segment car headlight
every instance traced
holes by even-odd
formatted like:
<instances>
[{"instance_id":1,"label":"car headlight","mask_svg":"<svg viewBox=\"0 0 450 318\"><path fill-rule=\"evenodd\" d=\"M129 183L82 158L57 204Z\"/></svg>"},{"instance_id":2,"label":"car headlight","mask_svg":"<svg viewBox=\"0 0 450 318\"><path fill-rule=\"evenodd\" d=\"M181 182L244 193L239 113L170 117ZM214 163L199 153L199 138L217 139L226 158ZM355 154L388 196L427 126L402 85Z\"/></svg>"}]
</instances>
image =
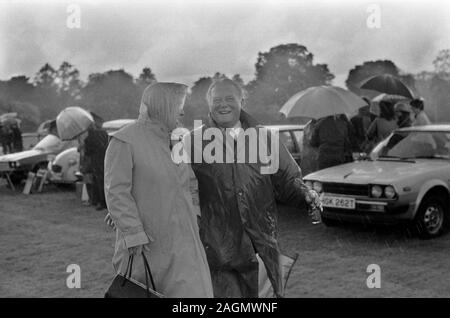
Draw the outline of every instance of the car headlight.
<instances>
[{"instance_id":1,"label":"car headlight","mask_svg":"<svg viewBox=\"0 0 450 318\"><path fill-rule=\"evenodd\" d=\"M323 189L322 184L322 183L318 181L314 181L313 184L313 185L312 189L316 191L317 193L321 193Z\"/></svg>"},{"instance_id":2,"label":"car headlight","mask_svg":"<svg viewBox=\"0 0 450 318\"><path fill-rule=\"evenodd\" d=\"M307 187L311 189L313 188L313 184L312 181L307 180L304 182Z\"/></svg>"},{"instance_id":3,"label":"car headlight","mask_svg":"<svg viewBox=\"0 0 450 318\"><path fill-rule=\"evenodd\" d=\"M383 192L382 188L380 187L382 186L375 185L371 187L371 193L372 197L379 198L382 196Z\"/></svg>"},{"instance_id":4,"label":"car headlight","mask_svg":"<svg viewBox=\"0 0 450 318\"><path fill-rule=\"evenodd\" d=\"M10 169L11 168L15 169L20 166L19 162L11 161L13 162L9 162Z\"/></svg>"},{"instance_id":5,"label":"car headlight","mask_svg":"<svg viewBox=\"0 0 450 318\"><path fill-rule=\"evenodd\" d=\"M388 199L392 199L396 196L396 192L394 188L395 187L390 186L386 186L384 190L384 194Z\"/></svg>"}]
</instances>

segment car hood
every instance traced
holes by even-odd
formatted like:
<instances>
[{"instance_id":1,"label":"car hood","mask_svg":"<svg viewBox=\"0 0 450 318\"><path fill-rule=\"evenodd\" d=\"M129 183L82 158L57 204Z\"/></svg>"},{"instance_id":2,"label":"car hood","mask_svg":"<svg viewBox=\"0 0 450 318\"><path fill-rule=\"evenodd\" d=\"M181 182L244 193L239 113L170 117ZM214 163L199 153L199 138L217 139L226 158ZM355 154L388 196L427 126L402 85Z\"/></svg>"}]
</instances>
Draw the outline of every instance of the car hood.
<instances>
[{"instance_id":1,"label":"car hood","mask_svg":"<svg viewBox=\"0 0 450 318\"><path fill-rule=\"evenodd\" d=\"M1 156L0 157L0 162L10 162L22 160L28 158L39 155L45 154L46 152L40 149L31 149L33 150L28 150L20 152L8 154Z\"/></svg>"},{"instance_id":2,"label":"car hood","mask_svg":"<svg viewBox=\"0 0 450 318\"><path fill-rule=\"evenodd\" d=\"M398 160L380 161L366 161L354 162L329 168L312 173L306 176L305 179L326 182L355 183L353 184L381 183L393 183L400 180L412 177L447 167L450 163L448 160L428 159L417 159L414 161L402 161Z\"/></svg>"}]
</instances>

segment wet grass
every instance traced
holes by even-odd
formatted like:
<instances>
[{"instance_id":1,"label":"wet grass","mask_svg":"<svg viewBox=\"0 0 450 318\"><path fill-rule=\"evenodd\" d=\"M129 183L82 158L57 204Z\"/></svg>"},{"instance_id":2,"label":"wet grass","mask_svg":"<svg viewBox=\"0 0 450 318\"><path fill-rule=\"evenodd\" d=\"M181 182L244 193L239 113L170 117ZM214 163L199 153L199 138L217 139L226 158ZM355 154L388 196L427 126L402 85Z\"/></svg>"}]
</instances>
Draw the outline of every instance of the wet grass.
<instances>
[{"instance_id":1,"label":"wet grass","mask_svg":"<svg viewBox=\"0 0 450 318\"><path fill-rule=\"evenodd\" d=\"M281 248L288 254L299 253L299 258L291 274L286 297L450 297L450 252L450 234L431 240L421 240L411 236L401 227L366 227L355 225L346 225L330 228L320 225L312 225L308 217L300 211L280 206L279 219L279 230ZM44 193L27 195L9 190L1 183L0 191L0 297L101 297L114 275L111 264L115 235L103 222L105 211L99 211L81 204L72 188L45 187ZM70 289L66 287L66 269L69 264L78 264L81 268L81 289ZM381 289L369 289L365 283L369 274L366 270L369 264L378 264L381 269Z\"/></svg>"}]
</instances>

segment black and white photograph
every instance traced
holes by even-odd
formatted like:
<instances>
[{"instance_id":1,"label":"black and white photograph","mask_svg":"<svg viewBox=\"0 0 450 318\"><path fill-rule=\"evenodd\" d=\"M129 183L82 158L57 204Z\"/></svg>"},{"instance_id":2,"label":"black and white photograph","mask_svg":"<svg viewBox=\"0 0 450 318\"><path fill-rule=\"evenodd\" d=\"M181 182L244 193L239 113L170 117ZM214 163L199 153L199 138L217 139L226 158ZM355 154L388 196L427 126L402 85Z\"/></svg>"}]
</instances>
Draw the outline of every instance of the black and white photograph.
<instances>
[{"instance_id":1,"label":"black and white photograph","mask_svg":"<svg viewBox=\"0 0 450 318\"><path fill-rule=\"evenodd\" d=\"M167 311L205 315L215 312L277 312L287 298L450 298L450 2L445 0L79 0L0 0L0 298L133 298L176 299Z\"/></svg>"}]
</instances>

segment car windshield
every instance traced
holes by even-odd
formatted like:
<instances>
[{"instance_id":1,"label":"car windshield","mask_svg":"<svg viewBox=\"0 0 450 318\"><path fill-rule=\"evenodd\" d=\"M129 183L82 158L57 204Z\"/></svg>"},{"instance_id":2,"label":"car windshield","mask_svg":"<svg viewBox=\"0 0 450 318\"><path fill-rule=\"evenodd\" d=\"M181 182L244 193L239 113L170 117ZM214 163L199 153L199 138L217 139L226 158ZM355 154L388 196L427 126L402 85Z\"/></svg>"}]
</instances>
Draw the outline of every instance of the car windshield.
<instances>
[{"instance_id":1,"label":"car windshield","mask_svg":"<svg viewBox=\"0 0 450 318\"><path fill-rule=\"evenodd\" d=\"M383 146L379 154L379 158L421 159L419 158L442 159L450 159L450 132L411 131L406 131L404 132L395 132Z\"/></svg>"}]
</instances>

